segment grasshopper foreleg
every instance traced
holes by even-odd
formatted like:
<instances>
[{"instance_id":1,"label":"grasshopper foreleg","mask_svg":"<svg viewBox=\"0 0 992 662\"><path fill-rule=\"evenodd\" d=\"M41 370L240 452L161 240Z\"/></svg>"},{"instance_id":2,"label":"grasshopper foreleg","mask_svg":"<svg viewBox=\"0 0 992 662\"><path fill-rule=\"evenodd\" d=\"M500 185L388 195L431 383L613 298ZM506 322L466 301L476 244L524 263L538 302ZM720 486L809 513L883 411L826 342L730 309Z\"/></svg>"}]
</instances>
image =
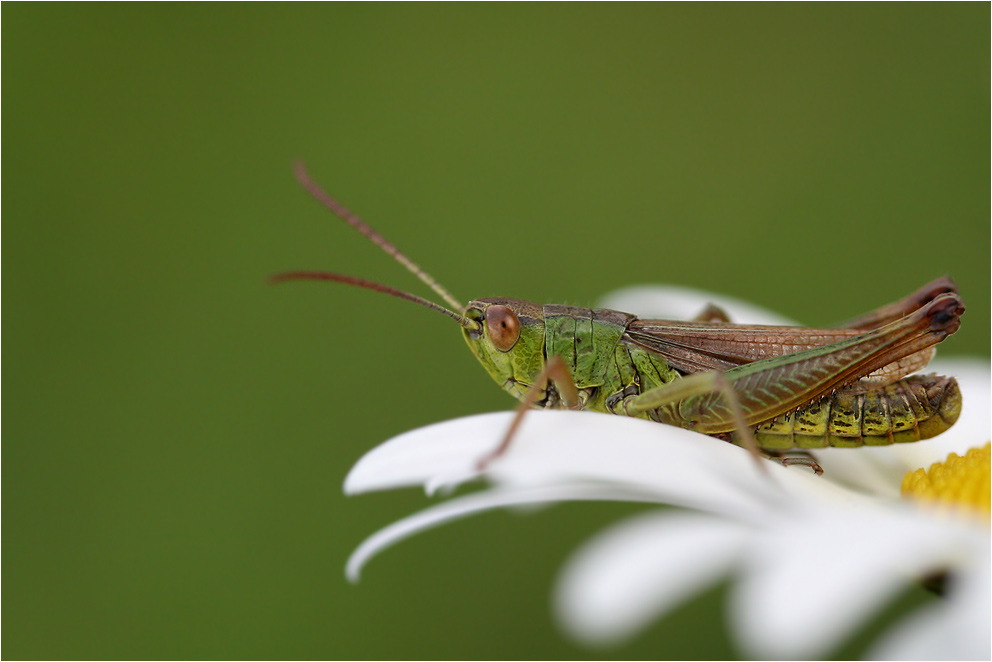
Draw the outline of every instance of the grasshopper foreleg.
<instances>
[{"instance_id":1,"label":"grasshopper foreleg","mask_svg":"<svg viewBox=\"0 0 992 662\"><path fill-rule=\"evenodd\" d=\"M581 402L578 389L566 364L560 357L555 355L548 358L544 366L518 406L513 420L511 424L498 447L480 459L476 465L476 469L481 472L485 470L491 462L503 455L509 447L527 411L537 403L542 393L546 392L549 381L554 384L566 408L573 410L581 409Z\"/></svg>"}]
</instances>

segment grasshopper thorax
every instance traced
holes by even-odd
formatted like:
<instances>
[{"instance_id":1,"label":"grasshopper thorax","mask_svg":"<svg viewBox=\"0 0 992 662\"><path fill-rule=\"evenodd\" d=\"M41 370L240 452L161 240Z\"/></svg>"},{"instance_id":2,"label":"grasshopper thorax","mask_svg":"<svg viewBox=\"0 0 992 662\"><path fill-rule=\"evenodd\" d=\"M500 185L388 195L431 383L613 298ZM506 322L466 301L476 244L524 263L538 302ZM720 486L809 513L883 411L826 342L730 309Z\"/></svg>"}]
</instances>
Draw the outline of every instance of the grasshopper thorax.
<instances>
[{"instance_id":1,"label":"grasshopper thorax","mask_svg":"<svg viewBox=\"0 0 992 662\"><path fill-rule=\"evenodd\" d=\"M463 316L474 324L463 327L463 335L472 352L496 382L519 399L542 369L545 339L545 324L542 306L523 300L503 298L488 298L471 301L464 310Z\"/></svg>"}]
</instances>

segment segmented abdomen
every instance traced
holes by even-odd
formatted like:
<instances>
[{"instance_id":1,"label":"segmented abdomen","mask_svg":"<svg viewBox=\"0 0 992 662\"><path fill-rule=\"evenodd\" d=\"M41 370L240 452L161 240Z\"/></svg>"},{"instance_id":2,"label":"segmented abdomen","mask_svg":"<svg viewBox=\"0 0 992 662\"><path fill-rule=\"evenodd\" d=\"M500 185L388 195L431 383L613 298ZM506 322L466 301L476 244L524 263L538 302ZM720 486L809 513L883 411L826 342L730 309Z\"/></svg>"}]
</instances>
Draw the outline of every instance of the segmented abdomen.
<instances>
[{"instance_id":1,"label":"segmented abdomen","mask_svg":"<svg viewBox=\"0 0 992 662\"><path fill-rule=\"evenodd\" d=\"M769 450L781 450L793 448L854 447L865 445L884 445L929 439L948 429L958 418L961 408L961 395L955 378L932 374L909 376L881 388L855 384L759 426L754 434L758 445Z\"/></svg>"}]
</instances>

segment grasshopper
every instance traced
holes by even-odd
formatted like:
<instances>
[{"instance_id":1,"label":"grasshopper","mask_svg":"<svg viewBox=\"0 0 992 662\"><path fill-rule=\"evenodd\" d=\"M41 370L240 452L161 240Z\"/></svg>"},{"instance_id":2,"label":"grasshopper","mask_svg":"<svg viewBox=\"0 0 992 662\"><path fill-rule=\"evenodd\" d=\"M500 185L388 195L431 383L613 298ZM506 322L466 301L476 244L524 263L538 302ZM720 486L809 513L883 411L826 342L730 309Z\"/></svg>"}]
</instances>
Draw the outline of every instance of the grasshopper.
<instances>
[{"instance_id":1,"label":"grasshopper","mask_svg":"<svg viewBox=\"0 0 992 662\"><path fill-rule=\"evenodd\" d=\"M320 271L295 271L273 275L272 282L292 280L328 280L365 288L417 303L456 320L472 353L500 386L520 401L516 416L499 447L478 462L480 469L506 451L524 413L530 408L567 408L643 418L715 436L773 457L791 449L885 445L933 438L953 425L961 411L961 395L955 378L935 375L910 375L926 366L939 343L959 328L964 307L953 281L946 277L934 280L907 297L830 329L813 329L800 327L732 324L720 309L710 305L693 321L643 319L620 311L540 304L509 298L476 299L463 306L450 292L374 230L317 186L300 164L295 174L311 195L416 275L449 305L450 309L415 295L356 277ZM814 460L787 456L783 462L804 464L821 473Z\"/></svg>"}]
</instances>

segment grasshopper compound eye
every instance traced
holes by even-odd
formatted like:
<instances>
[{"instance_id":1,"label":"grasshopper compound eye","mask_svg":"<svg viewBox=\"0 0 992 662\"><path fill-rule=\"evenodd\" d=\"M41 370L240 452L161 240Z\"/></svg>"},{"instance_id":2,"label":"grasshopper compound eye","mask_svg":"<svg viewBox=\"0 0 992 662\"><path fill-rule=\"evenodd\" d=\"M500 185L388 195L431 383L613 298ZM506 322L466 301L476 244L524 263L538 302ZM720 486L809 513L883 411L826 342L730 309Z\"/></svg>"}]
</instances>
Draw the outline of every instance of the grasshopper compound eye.
<instances>
[{"instance_id":1,"label":"grasshopper compound eye","mask_svg":"<svg viewBox=\"0 0 992 662\"><path fill-rule=\"evenodd\" d=\"M508 352L516 343L520 335L520 325L517 315L507 306L495 304L489 306L485 312L485 319L488 334L496 348L502 352Z\"/></svg>"}]
</instances>

